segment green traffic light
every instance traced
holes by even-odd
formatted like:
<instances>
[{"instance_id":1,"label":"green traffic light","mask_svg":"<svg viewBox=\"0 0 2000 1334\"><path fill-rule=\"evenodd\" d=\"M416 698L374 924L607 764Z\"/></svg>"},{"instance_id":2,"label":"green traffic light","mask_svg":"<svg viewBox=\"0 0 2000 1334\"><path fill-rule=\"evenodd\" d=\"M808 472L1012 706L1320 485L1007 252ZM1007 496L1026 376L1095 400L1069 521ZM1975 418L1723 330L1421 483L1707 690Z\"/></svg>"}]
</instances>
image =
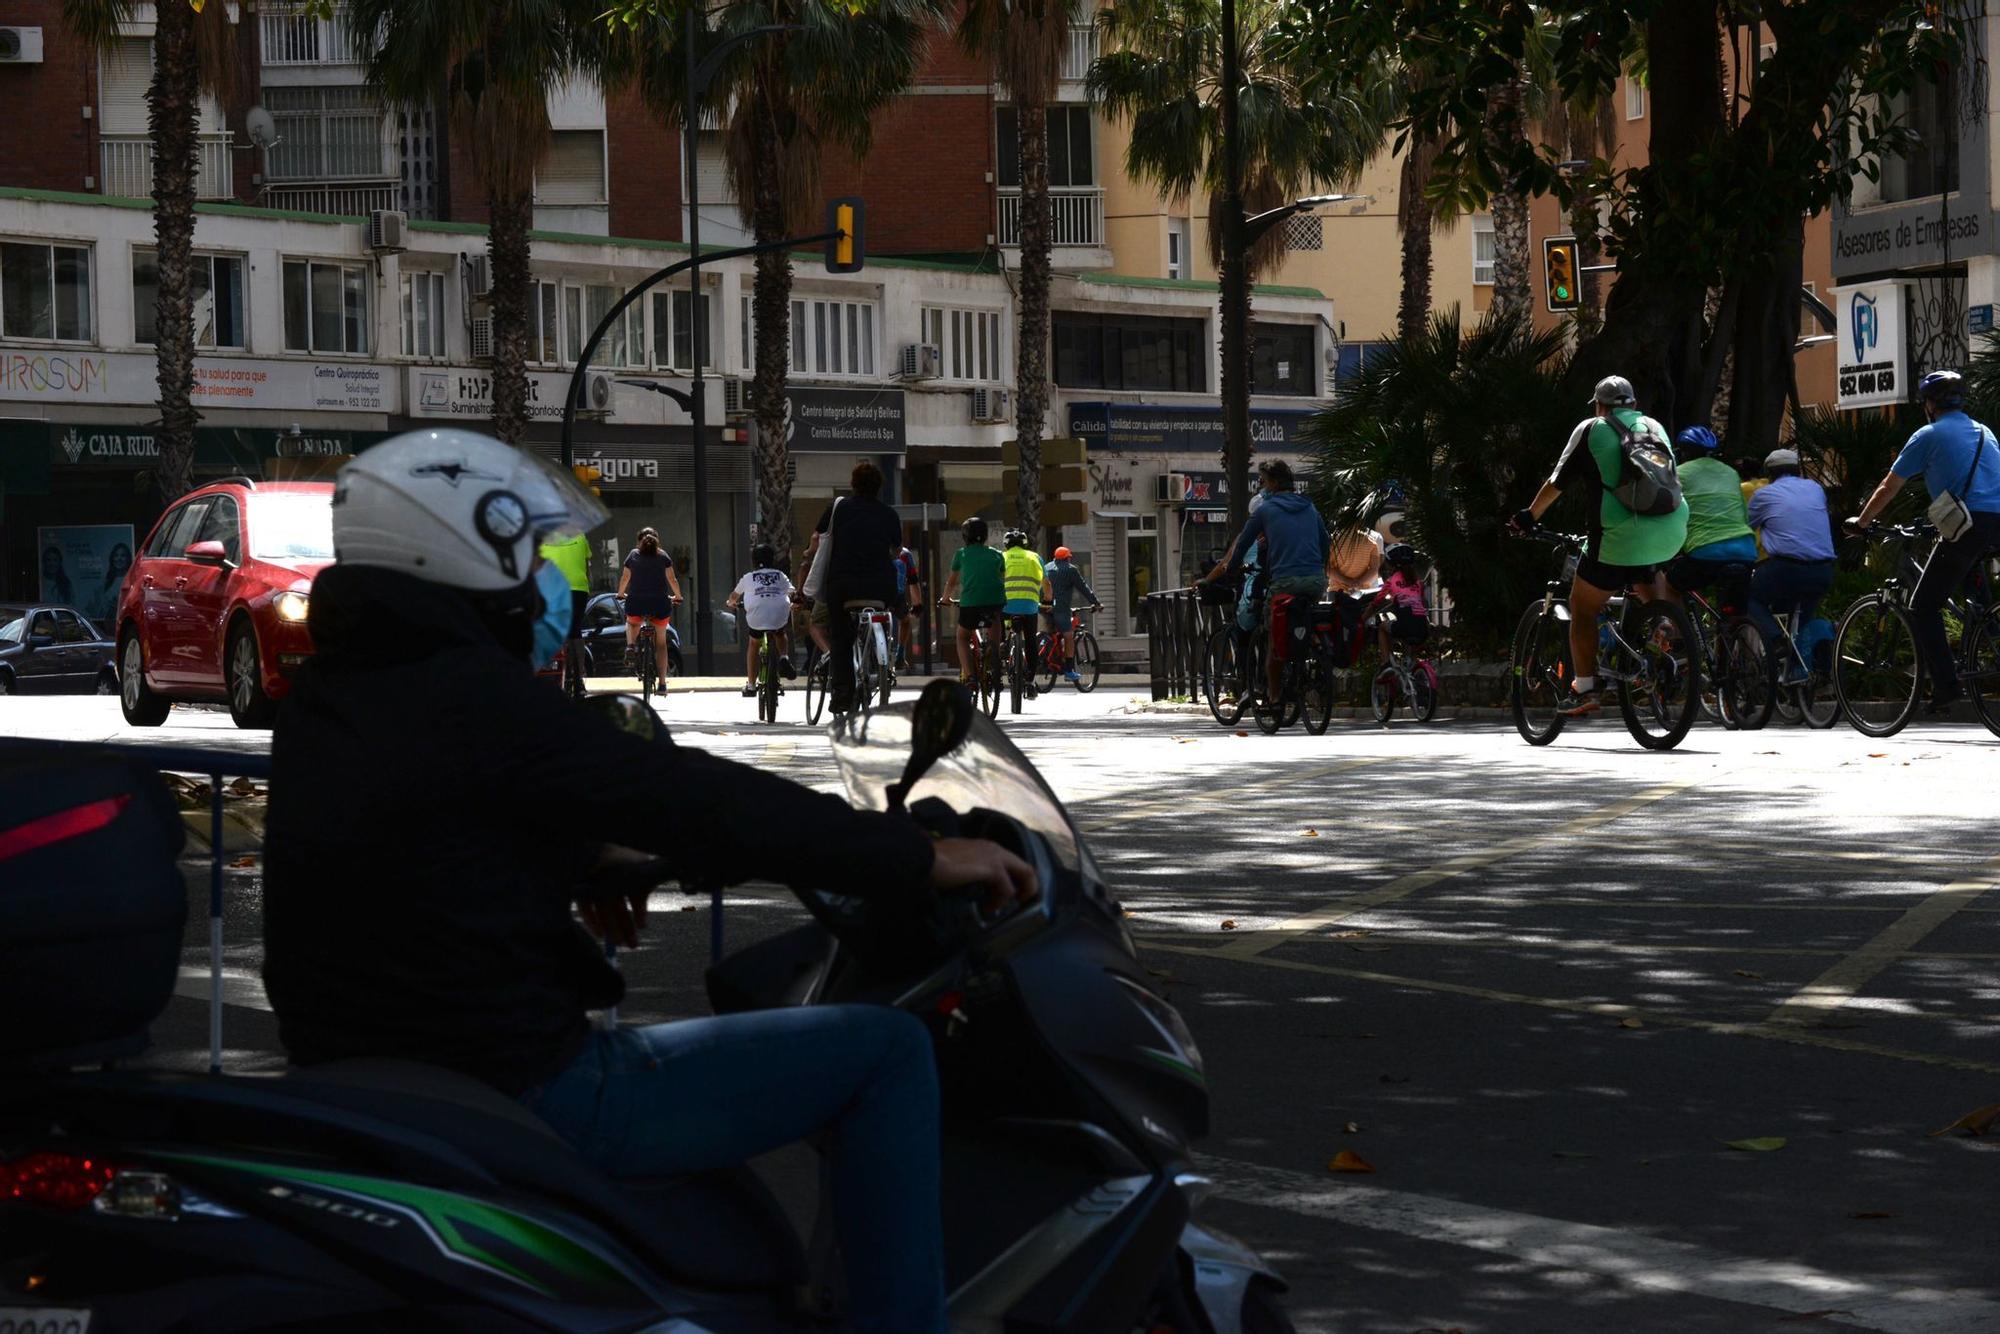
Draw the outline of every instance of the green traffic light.
<instances>
[{"instance_id":1,"label":"green traffic light","mask_svg":"<svg viewBox=\"0 0 2000 1334\"><path fill-rule=\"evenodd\" d=\"M1570 296L1570 291L1566 286L1558 285L1554 291L1558 300L1567 301Z\"/></svg>"}]
</instances>

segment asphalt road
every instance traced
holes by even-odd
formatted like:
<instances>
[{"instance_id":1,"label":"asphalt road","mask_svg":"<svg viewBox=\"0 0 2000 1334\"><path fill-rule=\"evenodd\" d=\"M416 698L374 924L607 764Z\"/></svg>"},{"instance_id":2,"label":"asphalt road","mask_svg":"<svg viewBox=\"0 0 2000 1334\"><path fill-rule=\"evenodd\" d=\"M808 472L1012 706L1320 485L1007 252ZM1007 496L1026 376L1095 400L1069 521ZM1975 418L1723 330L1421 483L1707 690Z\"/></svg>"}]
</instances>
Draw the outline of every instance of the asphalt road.
<instances>
[{"instance_id":1,"label":"asphalt road","mask_svg":"<svg viewBox=\"0 0 2000 1334\"><path fill-rule=\"evenodd\" d=\"M1235 735L1202 716L1129 713L1130 691L1039 700L1005 728L1065 796L1131 911L1146 957L1200 1040L1215 1093L1212 1220L1263 1250L1292 1279L1294 1316L1305 1330L1777 1330L1804 1324L1914 1331L2000 1330L2000 1277L1993 1261L2000 1139L1929 1133L2000 1099L1999 742L1977 726L1919 726L1887 742L1846 731L1727 733L1703 726L1666 756L1637 751L1615 719L1575 728L1549 749L1529 749L1503 724L1463 721L1385 729L1339 721L1327 737ZM253 800L236 834L249 864L227 871L225 1047L230 1069L273 1068L276 1030L256 984L259 894ZM698 1014L709 923L706 903L663 893L648 944L627 956L627 1021ZM665 707L682 740L821 785L833 781L823 739L801 726L758 727L750 700L678 694ZM112 699L0 700L0 733L130 739ZM157 1029L159 1062L198 1067L206 1060L205 923L192 923L184 992ZM733 945L793 924L801 911L781 893L750 890L732 900L725 926ZM147 739L262 748L219 713L183 710ZM206 862L190 862L191 896L206 912ZM1375 1170L1330 1172L1343 1149Z\"/></svg>"}]
</instances>

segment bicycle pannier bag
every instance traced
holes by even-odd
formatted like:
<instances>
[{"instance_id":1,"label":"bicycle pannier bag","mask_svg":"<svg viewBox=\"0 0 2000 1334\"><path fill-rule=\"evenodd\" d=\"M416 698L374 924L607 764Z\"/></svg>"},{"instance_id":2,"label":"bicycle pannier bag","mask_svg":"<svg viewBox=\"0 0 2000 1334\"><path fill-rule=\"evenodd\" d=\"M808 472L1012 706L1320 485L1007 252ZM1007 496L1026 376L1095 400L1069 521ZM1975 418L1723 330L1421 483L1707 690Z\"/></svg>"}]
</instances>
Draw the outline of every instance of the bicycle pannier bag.
<instances>
[{"instance_id":1,"label":"bicycle pannier bag","mask_svg":"<svg viewBox=\"0 0 2000 1334\"><path fill-rule=\"evenodd\" d=\"M834 517L837 513L839 498L836 498L829 512L827 531L822 535L812 564L807 574L801 591L808 598L816 600L822 596L834 533Z\"/></svg>"},{"instance_id":2,"label":"bicycle pannier bag","mask_svg":"<svg viewBox=\"0 0 2000 1334\"><path fill-rule=\"evenodd\" d=\"M1650 421L1642 418L1638 430L1629 430L1613 413L1605 419L1617 435L1622 456L1617 484L1606 487L1622 505L1636 515L1657 517L1673 513L1680 506L1682 494L1671 444L1655 431Z\"/></svg>"}]
</instances>

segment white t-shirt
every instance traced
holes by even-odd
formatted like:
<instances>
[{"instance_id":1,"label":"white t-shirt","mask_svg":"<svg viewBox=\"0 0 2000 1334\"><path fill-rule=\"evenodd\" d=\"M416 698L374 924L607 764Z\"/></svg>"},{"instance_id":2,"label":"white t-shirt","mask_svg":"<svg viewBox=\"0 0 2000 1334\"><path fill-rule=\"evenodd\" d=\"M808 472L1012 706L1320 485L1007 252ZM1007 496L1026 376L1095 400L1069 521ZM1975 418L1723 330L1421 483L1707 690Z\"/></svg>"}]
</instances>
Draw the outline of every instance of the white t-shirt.
<instances>
[{"instance_id":1,"label":"white t-shirt","mask_svg":"<svg viewBox=\"0 0 2000 1334\"><path fill-rule=\"evenodd\" d=\"M749 628L754 631L778 631L788 627L791 613L792 582L783 571L772 568L760 568L747 573L736 586L733 596L741 601Z\"/></svg>"}]
</instances>

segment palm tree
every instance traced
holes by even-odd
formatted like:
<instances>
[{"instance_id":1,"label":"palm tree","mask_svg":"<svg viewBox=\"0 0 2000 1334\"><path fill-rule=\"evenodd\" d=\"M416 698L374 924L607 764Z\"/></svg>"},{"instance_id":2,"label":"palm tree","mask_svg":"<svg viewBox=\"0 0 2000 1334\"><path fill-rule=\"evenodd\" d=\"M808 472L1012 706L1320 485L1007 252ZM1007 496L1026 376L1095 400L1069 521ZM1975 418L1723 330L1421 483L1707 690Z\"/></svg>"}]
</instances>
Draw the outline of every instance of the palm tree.
<instances>
[{"instance_id":1,"label":"palm tree","mask_svg":"<svg viewBox=\"0 0 2000 1334\"><path fill-rule=\"evenodd\" d=\"M1509 177L1494 187L1488 202L1493 223L1495 254L1492 312L1497 316L1525 315L1531 310L1529 208L1528 195ZM1527 135L1527 80L1518 76L1487 88L1484 133L1497 145L1513 145ZM1495 154L1504 161L1512 149L1501 146Z\"/></svg>"},{"instance_id":2,"label":"palm tree","mask_svg":"<svg viewBox=\"0 0 2000 1334\"><path fill-rule=\"evenodd\" d=\"M839 145L859 159L871 145L872 117L910 84L943 11L943 0L881 0L859 8L839 0L740 0L715 9L712 24L696 36L704 52L752 28L784 27L738 45L724 58L697 111L727 118L726 169L735 197L744 203L754 238L761 245L819 229L822 148ZM751 397L759 491L759 531L788 565L793 541L785 392L790 350L791 260L784 250L757 256L753 292L754 368ZM647 9L613 20L623 36L612 56L614 68L636 68L640 88L652 107L685 124L687 107L685 28L679 10L663 13Z\"/></svg>"},{"instance_id":3,"label":"palm tree","mask_svg":"<svg viewBox=\"0 0 2000 1334\"><path fill-rule=\"evenodd\" d=\"M574 75L594 73L602 64L602 5L583 0L351 0L351 23L357 32L378 34L368 60L368 78L388 102L408 106L444 103L449 134L464 147L486 194L492 294L494 433L511 444L519 444L527 426L530 253L535 169L550 141L547 95Z\"/></svg>"},{"instance_id":4,"label":"palm tree","mask_svg":"<svg viewBox=\"0 0 2000 1334\"><path fill-rule=\"evenodd\" d=\"M1131 122L1125 169L1134 178L1150 180L1177 201L1203 189L1208 194L1210 255L1227 280L1234 258L1223 253L1223 211L1226 192L1222 129L1222 32L1219 0L1122 0L1099 19L1110 49L1094 63L1088 80L1091 92L1108 114ZM1280 29L1288 11L1284 0L1239 0L1237 11L1242 205L1252 215L1277 207L1317 186L1343 187L1353 182L1384 140L1392 106L1388 81L1372 76L1355 85L1338 84L1302 63ZM1250 283L1281 261L1287 229L1269 230L1243 258ZM1248 339L1221 358L1225 402L1238 379L1250 375ZM1225 466L1237 494L1245 493L1248 442L1229 440Z\"/></svg>"},{"instance_id":5,"label":"palm tree","mask_svg":"<svg viewBox=\"0 0 2000 1334\"><path fill-rule=\"evenodd\" d=\"M959 42L969 53L989 60L996 79L1006 87L1016 115L1021 186L1019 223L1020 278L1016 360L1016 422L1019 451L1017 502L1021 527L1031 532L1040 524L1040 447L1050 394L1047 358L1050 339L1053 229L1048 177L1047 107L1060 79L1062 60L1073 19L1085 10L1084 0L967 0L958 29Z\"/></svg>"},{"instance_id":6,"label":"palm tree","mask_svg":"<svg viewBox=\"0 0 2000 1334\"><path fill-rule=\"evenodd\" d=\"M221 4L207 5L195 0L162 0L156 8L151 82L148 93L157 273L155 329L160 418L156 482L163 502L169 502L192 489L194 434L198 416L192 404L194 348L192 254L198 174L200 97L204 91L226 96L234 80L234 30ZM62 11L66 25L84 44L107 51L121 39L121 25L139 18L134 0L64 0Z\"/></svg>"}]
</instances>

